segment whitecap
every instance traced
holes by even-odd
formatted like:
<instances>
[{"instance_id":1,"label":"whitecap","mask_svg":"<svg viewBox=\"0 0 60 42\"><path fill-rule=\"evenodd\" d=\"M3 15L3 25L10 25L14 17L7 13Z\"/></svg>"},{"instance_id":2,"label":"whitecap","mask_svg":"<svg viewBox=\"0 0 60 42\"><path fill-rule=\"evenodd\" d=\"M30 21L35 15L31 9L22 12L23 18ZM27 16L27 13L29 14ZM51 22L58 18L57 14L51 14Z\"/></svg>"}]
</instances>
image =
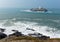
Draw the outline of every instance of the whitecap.
<instances>
[{"instance_id":1,"label":"whitecap","mask_svg":"<svg viewBox=\"0 0 60 42\"><path fill-rule=\"evenodd\" d=\"M2 25L6 23L5 22L9 21L7 20L2 20L0 23L0 28L3 28L7 30L4 32L4 33L8 35L14 33L10 30L17 30L21 32L26 35L29 33L39 32L40 33L44 35L50 36L52 38L60 38L60 30L58 30L55 28L50 27L46 26L37 25L38 23L26 21L25 22L21 21L13 22L11 21L12 19L8 22L11 22L8 24L13 23L11 25L13 26L6 26ZM35 30L36 31L26 30L26 29L27 27ZM15 20L14 18L13 20ZM12 25L13 24L15 25Z\"/></svg>"}]
</instances>

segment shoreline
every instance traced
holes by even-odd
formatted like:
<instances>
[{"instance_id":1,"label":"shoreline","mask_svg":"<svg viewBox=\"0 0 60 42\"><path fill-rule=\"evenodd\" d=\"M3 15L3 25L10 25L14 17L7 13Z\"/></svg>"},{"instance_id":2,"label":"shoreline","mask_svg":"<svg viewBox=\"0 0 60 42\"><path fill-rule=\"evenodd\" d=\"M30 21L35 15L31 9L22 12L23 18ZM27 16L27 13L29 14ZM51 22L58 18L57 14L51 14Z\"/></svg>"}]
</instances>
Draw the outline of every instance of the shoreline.
<instances>
[{"instance_id":1,"label":"shoreline","mask_svg":"<svg viewBox=\"0 0 60 42\"><path fill-rule=\"evenodd\" d=\"M27 36L23 36L15 37L17 36L13 36L5 38L1 40L0 41L1 42L60 42L60 38L52 38L45 40L32 37Z\"/></svg>"}]
</instances>

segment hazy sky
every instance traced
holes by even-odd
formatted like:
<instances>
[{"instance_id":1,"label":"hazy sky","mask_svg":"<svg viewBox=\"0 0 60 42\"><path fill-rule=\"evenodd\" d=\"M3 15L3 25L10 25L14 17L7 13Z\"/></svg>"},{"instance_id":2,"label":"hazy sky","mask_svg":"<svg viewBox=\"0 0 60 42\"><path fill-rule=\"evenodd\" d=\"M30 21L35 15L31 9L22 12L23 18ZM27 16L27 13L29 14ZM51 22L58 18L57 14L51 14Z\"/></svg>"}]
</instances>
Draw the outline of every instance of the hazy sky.
<instances>
[{"instance_id":1,"label":"hazy sky","mask_svg":"<svg viewBox=\"0 0 60 42\"><path fill-rule=\"evenodd\" d=\"M43 6L41 7L53 8L60 8L60 0L0 0L0 7L7 8L7 7L10 8L29 8Z\"/></svg>"}]
</instances>

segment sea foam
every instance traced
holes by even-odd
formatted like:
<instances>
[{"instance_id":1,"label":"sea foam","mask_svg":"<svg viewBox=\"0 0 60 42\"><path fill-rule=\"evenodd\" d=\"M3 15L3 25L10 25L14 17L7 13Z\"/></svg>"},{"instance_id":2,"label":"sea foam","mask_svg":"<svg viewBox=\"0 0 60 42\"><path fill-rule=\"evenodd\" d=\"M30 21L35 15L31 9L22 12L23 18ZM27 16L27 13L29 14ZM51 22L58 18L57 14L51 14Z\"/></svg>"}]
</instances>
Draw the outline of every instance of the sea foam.
<instances>
[{"instance_id":1,"label":"sea foam","mask_svg":"<svg viewBox=\"0 0 60 42\"><path fill-rule=\"evenodd\" d=\"M25 10L19 10L23 12L27 12L38 13L53 13L53 11L48 10L47 12L41 11L37 11Z\"/></svg>"},{"instance_id":2,"label":"sea foam","mask_svg":"<svg viewBox=\"0 0 60 42\"><path fill-rule=\"evenodd\" d=\"M26 21L17 21L15 22L16 19L15 18L13 19L7 20L9 19L5 20L0 20L0 28L2 28L6 29L4 33L8 35L13 33L12 30L17 30L21 32L26 35L30 33L32 33L36 32L40 33L44 35L50 36L52 38L60 38L60 31L54 28L49 27L47 26L37 25L38 23ZM27 30L25 29L27 28L34 29L36 31Z\"/></svg>"}]
</instances>

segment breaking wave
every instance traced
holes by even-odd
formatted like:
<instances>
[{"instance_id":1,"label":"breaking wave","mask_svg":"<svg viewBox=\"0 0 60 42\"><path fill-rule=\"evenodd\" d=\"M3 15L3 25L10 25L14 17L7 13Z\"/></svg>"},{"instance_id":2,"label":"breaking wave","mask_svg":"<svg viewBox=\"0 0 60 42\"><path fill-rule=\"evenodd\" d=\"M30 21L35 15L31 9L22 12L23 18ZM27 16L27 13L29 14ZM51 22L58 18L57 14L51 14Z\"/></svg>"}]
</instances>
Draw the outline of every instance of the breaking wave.
<instances>
[{"instance_id":1,"label":"breaking wave","mask_svg":"<svg viewBox=\"0 0 60 42\"><path fill-rule=\"evenodd\" d=\"M51 11L46 11L48 12L41 11L37 11L25 10L19 10L23 12L28 12L39 13L54 13Z\"/></svg>"},{"instance_id":2,"label":"breaking wave","mask_svg":"<svg viewBox=\"0 0 60 42\"><path fill-rule=\"evenodd\" d=\"M33 11L27 10L19 10L22 11L27 12L31 12Z\"/></svg>"},{"instance_id":3,"label":"breaking wave","mask_svg":"<svg viewBox=\"0 0 60 42\"><path fill-rule=\"evenodd\" d=\"M11 19L7 20L9 19L5 20L0 20L0 28L3 28L7 30L4 32L4 33L8 35L14 32L10 31L13 30L17 30L21 32L26 35L29 33L39 32L40 33L44 35L50 36L52 38L59 38L60 36L60 31L54 28L53 28L46 26L38 25L38 23L26 21L16 21L15 17L14 19ZM25 29L27 28L34 29L36 31L27 30Z\"/></svg>"}]
</instances>

